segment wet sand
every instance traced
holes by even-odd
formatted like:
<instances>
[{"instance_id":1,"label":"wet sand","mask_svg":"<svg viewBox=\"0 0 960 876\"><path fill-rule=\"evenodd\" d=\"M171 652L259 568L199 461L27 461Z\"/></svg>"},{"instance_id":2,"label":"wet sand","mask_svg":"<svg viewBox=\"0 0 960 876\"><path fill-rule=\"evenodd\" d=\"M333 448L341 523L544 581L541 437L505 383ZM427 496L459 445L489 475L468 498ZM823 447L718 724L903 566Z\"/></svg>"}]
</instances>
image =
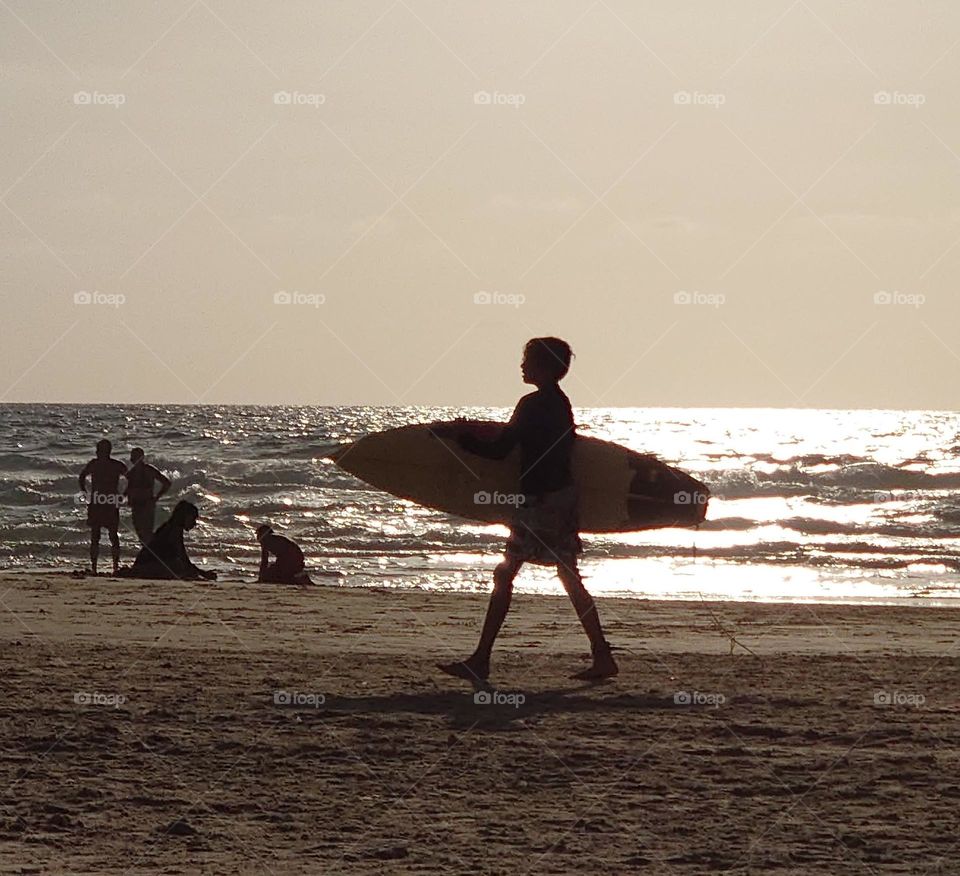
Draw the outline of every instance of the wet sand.
<instances>
[{"instance_id":1,"label":"wet sand","mask_svg":"<svg viewBox=\"0 0 960 876\"><path fill-rule=\"evenodd\" d=\"M614 682L588 687L567 678L587 662L585 640L565 598L518 595L495 657L493 704L433 669L435 661L468 654L479 628L486 598L470 595L268 585L157 583L4 572L0 577L2 780L0 864L4 872L406 873L955 873L960 865L960 702L956 639L960 611L947 607L759 604L599 600L623 672Z\"/></svg>"}]
</instances>

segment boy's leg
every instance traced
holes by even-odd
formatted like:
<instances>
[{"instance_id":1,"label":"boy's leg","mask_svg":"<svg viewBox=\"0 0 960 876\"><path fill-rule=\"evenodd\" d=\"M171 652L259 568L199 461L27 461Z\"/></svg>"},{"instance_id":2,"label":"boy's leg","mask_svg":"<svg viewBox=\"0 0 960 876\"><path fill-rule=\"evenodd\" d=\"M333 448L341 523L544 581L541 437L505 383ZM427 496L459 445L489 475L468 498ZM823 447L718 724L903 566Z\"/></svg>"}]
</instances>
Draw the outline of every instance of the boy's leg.
<instances>
[{"instance_id":1,"label":"boy's leg","mask_svg":"<svg viewBox=\"0 0 960 876\"><path fill-rule=\"evenodd\" d=\"M115 527L109 528L109 535L111 543L112 552L113 568L115 574L119 568L120 552L120 546L118 529Z\"/></svg>"},{"instance_id":2,"label":"boy's leg","mask_svg":"<svg viewBox=\"0 0 960 876\"><path fill-rule=\"evenodd\" d=\"M147 502L143 502L131 506L131 514L133 525L141 545L146 546L150 540L154 531L155 513L155 503Z\"/></svg>"},{"instance_id":3,"label":"boy's leg","mask_svg":"<svg viewBox=\"0 0 960 876\"><path fill-rule=\"evenodd\" d=\"M470 680L485 680L489 674L489 666L492 649L510 607L514 580L522 565L522 560L506 556L494 571L494 585L489 601L479 642L475 651L467 660L448 664L439 664L439 668L452 675Z\"/></svg>"},{"instance_id":4,"label":"boy's leg","mask_svg":"<svg viewBox=\"0 0 960 876\"><path fill-rule=\"evenodd\" d=\"M618 673L618 668L605 637L593 597L584 587L575 556L564 562L557 562L557 573L575 609L583 627L590 641L593 660L593 666L574 677L587 680L611 677Z\"/></svg>"},{"instance_id":5,"label":"boy's leg","mask_svg":"<svg viewBox=\"0 0 960 876\"><path fill-rule=\"evenodd\" d=\"M262 569L259 579L259 583L277 583L282 581L278 568L278 562L270 563Z\"/></svg>"},{"instance_id":6,"label":"boy's leg","mask_svg":"<svg viewBox=\"0 0 960 876\"><path fill-rule=\"evenodd\" d=\"M101 537L101 528L98 526L91 526L90 555L92 572L96 575L98 561L100 537Z\"/></svg>"}]
</instances>

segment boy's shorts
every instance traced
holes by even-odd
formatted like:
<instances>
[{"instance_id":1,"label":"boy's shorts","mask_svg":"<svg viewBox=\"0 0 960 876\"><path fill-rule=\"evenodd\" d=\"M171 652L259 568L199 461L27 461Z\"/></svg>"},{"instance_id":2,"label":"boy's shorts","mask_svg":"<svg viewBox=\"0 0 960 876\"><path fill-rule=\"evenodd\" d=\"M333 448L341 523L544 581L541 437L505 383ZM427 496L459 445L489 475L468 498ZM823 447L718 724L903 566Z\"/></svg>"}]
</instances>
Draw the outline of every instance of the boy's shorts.
<instances>
[{"instance_id":1,"label":"boy's shorts","mask_svg":"<svg viewBox=\"0 0 960 876\"><path fill-rule=\"evenodd\" d=\"M98 529L105 528L111 531L119 530L119 506L115 503L93 502L88 505L87 512L87 520L88 526L92 529Z\"/></svg>"},{"instance_id":2,"label":"boy's shorts","mask_svg":"<svg viewBox=\"0 0 960 876\"><path fill-rule=\"evenodd\" d=\"M575 485L557 491L536 496L527 496L525 503L518 508L510 528L510 533L505 552L508 558L543 565L556 565L567 562L582 552L582 544L578 532L578 495Z\"/></svg>"}]
</instances>

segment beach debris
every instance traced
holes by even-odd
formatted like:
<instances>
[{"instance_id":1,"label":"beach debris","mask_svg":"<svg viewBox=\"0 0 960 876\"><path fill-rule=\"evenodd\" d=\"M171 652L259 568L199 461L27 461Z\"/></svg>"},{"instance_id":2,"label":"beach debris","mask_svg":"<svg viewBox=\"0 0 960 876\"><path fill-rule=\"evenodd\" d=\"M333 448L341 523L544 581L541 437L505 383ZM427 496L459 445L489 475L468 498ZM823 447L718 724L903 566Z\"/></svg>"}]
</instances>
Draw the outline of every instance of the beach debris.
<instances>
[{"instance_id":1,"label":"beach debris","mask_svg":"<svg viewBox=\"0 0 960 876\"><path fill-rule=\"evenodd\" d=\"M377 860L398 860L408 857L409 853L407 846L398 845L372 850L364 857Z\"/></svg>"},{"instance_id":2,"label":"beach debris","mask_svg":"<svg viewBox=\"0 0 960 876\"><path fill-rule=\"evenodd\" d=\"M738 640L736 627L730 626L725 626L706 602L702 593L698 593L702 604L711 616L714 625L723 636L729 640L729 654L733 656L736 646L740 647L763 663L763 660L750 648Z\"/></svg>"},{"instance_id":3,"label":"beach debris","mask_svg":"<svg viewBox=\"0 0 960 876\"><path fill-rule=\"evenodd\" d=\"M164 828L159 829L161 833L177 836L192 836L197 835L198 831L188 822L181 818L173 821Z\"/></svg>"}]
</instances>

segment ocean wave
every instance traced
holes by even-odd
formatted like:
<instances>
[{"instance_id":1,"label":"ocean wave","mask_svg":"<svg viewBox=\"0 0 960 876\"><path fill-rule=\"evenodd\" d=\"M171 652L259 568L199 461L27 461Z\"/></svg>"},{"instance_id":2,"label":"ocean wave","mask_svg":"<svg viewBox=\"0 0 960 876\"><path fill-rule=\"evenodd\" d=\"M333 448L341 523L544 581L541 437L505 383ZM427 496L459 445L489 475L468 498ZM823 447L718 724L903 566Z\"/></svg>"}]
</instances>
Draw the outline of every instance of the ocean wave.
<instances>
[{"instance_id":1,"label":"ocean wave","mask_svg":"<svg viewBox=\"0 0 960 876\"><path fill-rule=\"evenodd\" d=\"M742 468L717 471L701 471L697 476L704 480L718 499L747 499L757 497L785 497L808 496L821 500L842 504L857 504L896 499L895 493L954 491L960 489L960 473L931 473L908 470L875 463L857 463L834 470L819 472L810 472L795 466L771 472Z\"/></svg>"}]
</instances>

